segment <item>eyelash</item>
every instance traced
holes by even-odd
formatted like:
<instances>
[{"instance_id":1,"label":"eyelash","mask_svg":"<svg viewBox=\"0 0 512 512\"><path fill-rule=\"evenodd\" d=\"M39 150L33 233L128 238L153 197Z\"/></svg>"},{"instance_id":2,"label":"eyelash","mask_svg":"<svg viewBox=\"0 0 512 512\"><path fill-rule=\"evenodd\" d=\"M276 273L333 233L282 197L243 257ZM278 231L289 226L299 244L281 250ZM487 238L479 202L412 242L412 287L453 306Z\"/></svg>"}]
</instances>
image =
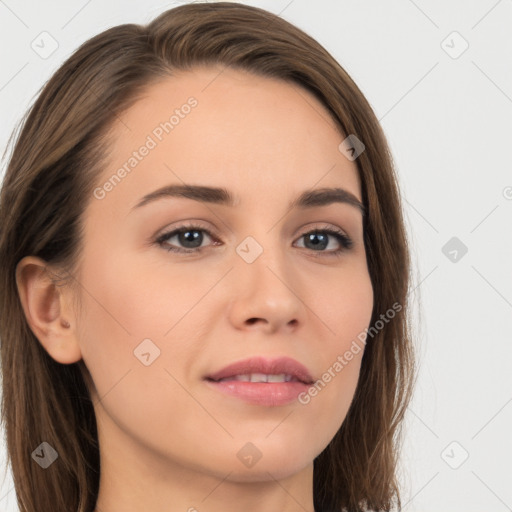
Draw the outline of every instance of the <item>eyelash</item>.
<instances>
[{"instance_id":1,"label":"eyelash","mask_svg":"<svg viewBox=\"0 0 512 512\"><path fill-rule=\"evenodd\" d=\"M185 249L169 246L165 246L165 242L170 238L189 231L196 231L205 232L212 240L217 238L207 229L198 225L189 224L184 225L162 234L156 238L155 243L169 252L188 254L199 253L206 247L191 249ZM340 257L346 251L351 249L353 245L353 240L340 230L329 228L316 228L302 234L299 239L307 235L316 234L327 234L333 236L339 243L342 248L329 251L313 251L329 257Z\"/></svg>"}]
</instances>

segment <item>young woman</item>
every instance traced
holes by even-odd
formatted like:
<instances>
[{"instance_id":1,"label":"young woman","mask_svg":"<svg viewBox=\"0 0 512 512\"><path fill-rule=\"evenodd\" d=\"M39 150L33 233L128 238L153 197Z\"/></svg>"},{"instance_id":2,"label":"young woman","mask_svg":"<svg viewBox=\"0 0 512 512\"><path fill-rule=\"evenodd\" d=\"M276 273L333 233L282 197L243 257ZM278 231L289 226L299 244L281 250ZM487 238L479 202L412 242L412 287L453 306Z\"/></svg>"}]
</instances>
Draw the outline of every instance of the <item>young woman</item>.
<instances>
[{"instance_id":1,"label":"young woman","mask_svg":"<svg viewBox=\"0 0 512 512\"><path fill-rule=\"evenodd\" d=\"M3 382L2 417L20 512L257 511L383 511L401 503L396 472L401 422L412 391L415 372L408 317L409 256L398 187L387 143L372 109L350 77L325 49L296 27L263 10L230 2L185 5L165 12L146 26L122 24L85 42L51 78L28 113L10 157L0 196L0 329Z\"/></svg>"}]
</instances>

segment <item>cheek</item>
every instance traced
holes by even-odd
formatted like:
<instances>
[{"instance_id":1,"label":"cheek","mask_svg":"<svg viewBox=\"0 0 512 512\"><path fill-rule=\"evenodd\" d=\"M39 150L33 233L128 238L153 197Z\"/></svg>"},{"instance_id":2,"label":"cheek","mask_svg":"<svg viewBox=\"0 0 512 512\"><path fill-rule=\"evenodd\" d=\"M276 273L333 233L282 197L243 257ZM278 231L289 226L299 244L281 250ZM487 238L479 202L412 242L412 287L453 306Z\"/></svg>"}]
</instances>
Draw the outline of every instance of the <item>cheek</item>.
<instances>
[{"instance_id":1,"label":"cheek","mask_svg":"<svg viewBox=\"0 0 512 512\"><path fill-rule=\"evenodd\" d=\"M341 350L363 331L368 326L372 316L374 296L372 283L366 267L363 263L358 262L341 270L338 276L331 275L326 278L316 278L317 286L308 286L307 303L325 326L325 336L326 350L332 353Z\"/></svg>"},{"instance_id":2,"label":"cheek","mask_svg":"<svg viewBox=\"0 0 512 512\"><path fill-rule=\"evenodd\" d=\"M161 255L157 255L158 261L153 261L145 255L127 255L117 254L112 251L108 258L98 258L90 257L81 275L86 289L87 310L90 318L88 326L99 332L108 333L108 338L113 340L123 338L132 343L145 338L161 338L182 318L188 314L211 286L210 280L201 280L193 273L184 271L183 266L175 265L172 269Z\"/></svg>"},{"instance_id":3,"label":"cheek","mask_svg":"<svg viewBox=\"0 0 512 512\"><path fill-rule=\"evenodd\" d=\"M108 390L131 368L139 371L142 365L134 356L134 349L147 337L162 349L162 357L152 367L163 365L174 370L187 362L197 349L189 343L183 345L175 341L187 338L187 329L194 329L196 339L211 319L223 314L222 307L223 301L218 302L212 299L219 293L227 293L226 299L231 299L234 291L226 280L210 295L211 288L225 274L226 268L203 267L203 272L198 270L200 262L171 265L159 252L138 255L115 252L113 243L107 251L89 250L85 256L80 279L87 293L83 293L86 316L83 321L82 343L84 360L100 393ZM373 306L373 292L365 261L362 257L338 272L338 277L334 280L332 269L324 268L315 272L305 272L296 289L309 310L304 313L304 328L309 332L319 332L318 346L322 349L317 359L321 364L322 371L326 371L335 364L339 356L350 350L351 344L369 324ZM321 392L324 398L316 401L327 403L341 412L347 408L356 386L363 349L352 360ZM169 358L169 345L172 345L172 358Z\"/></svg>"},{"instance_id":4,"label":"cheek","mask_svg":"<svg viewBox=\"0 0 512 512\"><path fill-rule=\"evenodd\" d=\"M85 255L79 278L82 285L82 313L79 324L79 338L84 362L90 372L97 391L100 396L107 392L128 371L141 365L135 358L133 350L146 338L151 339L161 335L161 326L155 324L155 317L151 317L149 313L159 299L152 287L147 285L144 267L138 268L131 265L120 255L110 249L103 254L90 246Z\"/></svg>"},{"instance_id":5,"label":"cheek","mask_svg":"<svg viewBox=\"0 0 512 512\"><path fill-rule=\"evenodd\" d=\"M197 304L208 291L217 278L210 273L199 278L197 272L187 271L180 265L170 266L164 257L156 253L156 262L147 256L125 255L110 249L107 255L91 249L85 256L79 279L83 285L82 302L83 315L80 320L79 335L84 362L90 372L99 397L108 392L119 380L123 379L122 393L129 390L129 381L145 380L144 387L159 391L168 390L170 378L163 368L169 368L178 379L198 350L196 345L190 343L190 332L201 333L201 316L204 312L204 303ZM134 353L146 338L155 343L148 346L159 356L150 366L144 366ZM135 389L127 394L135 399L138 393ZM146 373L138 375L141 370Z\"/></svg>"},{"instance_id":6,"label":"cheek","mask_svg":"<svg viewBox=\"0 0 512 512\"><path fill-rule=\"evenodd\" d=\"M319 423L323 422L326 428L336 431L344 419L354 395L358 382L362 358L365 350L364 335L370 323L373 309L373 288L366 267L351 271L328 286L323 293L318 292L309 299L316 307L315 312L328 328L321 344L322 352L320 359L322 363L320 381L299 401L310 409L310 413L318 418Z\"/></svg>"}]
</instances>

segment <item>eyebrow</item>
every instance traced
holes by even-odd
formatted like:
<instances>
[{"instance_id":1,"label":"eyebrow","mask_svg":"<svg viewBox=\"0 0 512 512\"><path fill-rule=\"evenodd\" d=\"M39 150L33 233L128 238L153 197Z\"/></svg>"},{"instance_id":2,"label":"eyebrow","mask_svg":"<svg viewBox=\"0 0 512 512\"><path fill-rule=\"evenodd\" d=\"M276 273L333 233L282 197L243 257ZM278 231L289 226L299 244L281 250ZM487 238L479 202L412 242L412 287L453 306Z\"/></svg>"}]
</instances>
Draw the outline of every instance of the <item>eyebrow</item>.
<instances>
[{"instance_id":1,"label":"eyebrow","mask_svg":"<svg viewBox=\"0 0 512 512\"><path fill-rule=\"evenodd\" d=\"M132 211L154 201L164 198L175 197L180 197L202 202L233 207L237 205L238 203L234 195L226 188L195 185L190 185L168 185L154 191L144 196L132 209ZM348 191L342 188L334 187L336 188L324 188L307 190L302 193L288 205L289 209L297 208L302 209L329 205L335 203L342 203L350 205L358 209L364 217L366 208L355 195Z\"/></svg>"}]
</instances>

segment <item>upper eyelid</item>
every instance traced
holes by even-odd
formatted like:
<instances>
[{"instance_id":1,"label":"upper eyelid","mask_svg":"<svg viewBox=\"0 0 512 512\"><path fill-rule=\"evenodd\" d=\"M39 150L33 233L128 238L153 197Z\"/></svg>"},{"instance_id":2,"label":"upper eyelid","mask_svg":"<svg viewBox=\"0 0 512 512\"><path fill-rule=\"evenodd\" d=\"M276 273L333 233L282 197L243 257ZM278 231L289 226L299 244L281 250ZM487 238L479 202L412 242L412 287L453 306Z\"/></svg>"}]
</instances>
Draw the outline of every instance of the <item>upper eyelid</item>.
<instances>
[{"instance_id":1,"label":"upper eyelid","mask_svg":"<svg viewBox=\"0 0 512 512\"><path fill-rule=\"evenodd\" d=\"M207 227L201 225L199 221L191 221L182 225L164 230L163 232L155 237L156 242L162 243L167 239L175 236L181 232L188 229L191 230L205 231L209 237L215 240L219 240L220 238L215 231ZM351 245L354 243L353 238L344 230L332 224L324 222L323 225L309 228L304 228L294 241L299 239L305 235L317 231L321 232L324 231L332 231L335 233L330 233L330 236L337 234L346 238Z\"/></svg>"},{"instance_id":2,"label":"upper eyelid","mask_svg":"<svg viewBox=\"0 0 512 512\"><path fill-rule=\"evenodd\" d=\"M158 233L155 237L155 239L161 239L159 238L170 236L171 234L175 234L181 231L188 229L193 229L202 231L206 231L210 236L216 236L216 231L208 227L203 226L199 224L185 223L185 224L170 228L165 228Z\"/></svg>"},{"instance_id":3,"label":"upper eyelid","mask_svg":"<svg viewBox=\"0 0 512 512\"><path fill-rule=\"evenodd\" d=\"M154 238L158 239L162 237L171 235L186 229L193 229L205 231L211 236L219 237L216 233L216 229L209 228L200 224L201 221L193 221L176 227L166 228L157 233ZM352 238L347 231L331 223L324 222L322 225L308 228L303 228L299 236L315 231L329 230L338 231L347 237ZM195 225L194 222L198 222Z\"/></svg>"}]
</instances>

